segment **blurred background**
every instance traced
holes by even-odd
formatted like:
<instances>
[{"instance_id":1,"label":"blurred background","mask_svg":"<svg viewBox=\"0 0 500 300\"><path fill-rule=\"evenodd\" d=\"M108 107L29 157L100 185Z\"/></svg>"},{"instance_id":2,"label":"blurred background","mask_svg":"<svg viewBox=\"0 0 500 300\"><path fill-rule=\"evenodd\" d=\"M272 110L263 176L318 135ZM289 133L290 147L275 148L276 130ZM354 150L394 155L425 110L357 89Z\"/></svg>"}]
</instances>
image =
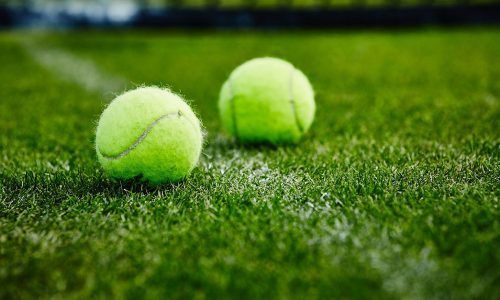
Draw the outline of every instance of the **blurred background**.
<instances>
[{"instance_id":1,"label":"blurred background","mask_svg":"<svg viewBox=\"0 0 500 300\"><path fill-rule=\"evenodd\" d=\"M4 0L0 6L0 26L5 27L176 27L213 27L217 28L232 27L252 28L257 27L280 27L315 28L377 26L408 26L442 24L448 25L500 23L500 0L494 0Z\"/></svg>"}]
</instances>

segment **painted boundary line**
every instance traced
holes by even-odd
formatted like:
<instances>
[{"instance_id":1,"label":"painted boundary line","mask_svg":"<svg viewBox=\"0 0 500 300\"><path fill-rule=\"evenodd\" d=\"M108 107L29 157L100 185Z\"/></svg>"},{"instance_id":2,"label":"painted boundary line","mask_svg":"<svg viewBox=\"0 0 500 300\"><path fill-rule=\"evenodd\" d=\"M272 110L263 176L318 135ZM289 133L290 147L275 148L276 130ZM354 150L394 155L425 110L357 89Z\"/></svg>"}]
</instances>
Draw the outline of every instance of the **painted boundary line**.
<instances>
[{"instance_id":1,"label":"painted boundary line","mask_svg":"<svg viewBox=\"0 0 500 300\"><path fill-rule=\"evenodd\" d=\"M116 93L124 90L127 84L127 80L107 73L100 69L90 60L79 57L59 48L51 47L46 46L39 42L34 39L24 39L19 42L26 51L36 62L55 75L58 79L76 84L91 92L95 92L103 94Z\"/></svg>"}]
</instances>

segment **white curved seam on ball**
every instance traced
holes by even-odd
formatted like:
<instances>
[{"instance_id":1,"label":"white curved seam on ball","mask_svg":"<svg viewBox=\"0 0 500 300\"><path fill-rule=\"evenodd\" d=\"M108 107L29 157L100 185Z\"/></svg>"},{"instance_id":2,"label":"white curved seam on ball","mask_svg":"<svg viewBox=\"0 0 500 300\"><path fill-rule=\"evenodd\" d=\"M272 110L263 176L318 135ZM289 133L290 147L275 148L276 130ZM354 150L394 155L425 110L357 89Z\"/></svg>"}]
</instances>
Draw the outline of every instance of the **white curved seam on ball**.
<instances>
[{"instance_id":1,"label":"white curved seam on ball","mask_svg":"<svg viewBox=\"0 0 500 300\"><path fill-rule=\"evenodd\" d=\"M146 138L149 133L154 127L156 125L161 121L167 118L173 117L174 116L178 116L179 118L184 116L184 115L179 109L179 111L162 115L150 124L148 126L145 130L134 143L125 150L122 152L116 155L106 155L102 153L99 148L99 152L104 158L113 160L121 158L127 155L133 150Z\"/></svg>"},{"instance_id":2,"label":"white curved seam on ball","mask_svg":"<svg viewBox=\"0 0 500 300\"><path fill-rule=\"evenodd\" d=\"M197 130L201 130L201 126L200 123L193 122L193 120L185 115L185 113L180 110L178 111L179 117L185 117L185 118L187 121L195 131Z\"/></svg>"},{"instance_id":3,"label":"white curved seam on ball","mask_svg":"<svg viewBox=\"0 0 500 300\"><path fill-rule=\"evenodd\" d=\"M228 80L228 82L230 97L229 101L230 101L231 116L233 123L234 134L237 139L238 139L238 131L236 122L237 118L236 119L235 104L235 96L233 86L231 79L231 75Z\"/></svg>"},{"instance_id":4,"label":"white curved seam on ball","mask_svg":"<svg viewBox=\"0 0 500 300\"><path fill-rule=\"evenodd\" d=\"M293 92L293 78L295 71L295 67L292 66L292 68L290 72L289 81L289 96L291 108L294 115L295 122L298 129L300 133L304 132L303 128L299 121L297 109Z\"/></svg>"}]
</instances>

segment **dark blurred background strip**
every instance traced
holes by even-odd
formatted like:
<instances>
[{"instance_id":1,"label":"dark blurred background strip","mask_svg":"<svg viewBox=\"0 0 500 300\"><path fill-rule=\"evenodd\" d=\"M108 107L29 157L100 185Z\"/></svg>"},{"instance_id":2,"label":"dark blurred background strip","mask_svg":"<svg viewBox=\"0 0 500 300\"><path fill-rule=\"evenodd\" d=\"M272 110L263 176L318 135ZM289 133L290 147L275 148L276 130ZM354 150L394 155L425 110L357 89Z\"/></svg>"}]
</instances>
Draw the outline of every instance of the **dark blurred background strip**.
<instances>
[{"instance_id":1,"label":"dark blurred background strip","mask_svg":"<svg viewBox=\"0 0 500 300\"><path fill-rule=\"evenodd\" d=\"M500 24L500 0L494 0L167 0L86 0L8 0L0 5L0 27L67 27L71 28L88 27L168 27L191 28L302 28L420 26L435 25Z\"/></svg>"}]
</instances>

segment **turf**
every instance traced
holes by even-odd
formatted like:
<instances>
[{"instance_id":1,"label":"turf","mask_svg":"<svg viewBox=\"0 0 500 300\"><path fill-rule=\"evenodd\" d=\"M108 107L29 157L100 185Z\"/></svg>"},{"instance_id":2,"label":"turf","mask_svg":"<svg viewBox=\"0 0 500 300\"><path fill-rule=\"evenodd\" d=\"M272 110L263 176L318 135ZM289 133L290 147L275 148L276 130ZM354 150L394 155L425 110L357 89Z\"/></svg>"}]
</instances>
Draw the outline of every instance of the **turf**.
<instances>
[{"instance_id":1,"label":"turf","mask_svg":"<svg viewBox=\"0 0 500 300\"><path fill-rule=\"evenodd\" d=\"M500 30L496 28L428 29L415 31L329 32L63 32L40 35L23 32L0 32L0 267L0 298L266 298L414 298L495 299L500 293L500 213L499 209L500 153ZM137 181L113 182L106 178L98 164L93 143L97 118L113 94L90 91L34 61L24 41L31 39L89 61L107 73L126 79L129 88L143 84L168 85L188 98L204 123L207 137L200 165L185 182L152 188ZM317 116L310 133L296 146L239 146L223 132L216 110L218 90L232 69L249 58L265 55L277 56L289 60L308 75L317 92Z\"/></svg>"}]
</instances>

